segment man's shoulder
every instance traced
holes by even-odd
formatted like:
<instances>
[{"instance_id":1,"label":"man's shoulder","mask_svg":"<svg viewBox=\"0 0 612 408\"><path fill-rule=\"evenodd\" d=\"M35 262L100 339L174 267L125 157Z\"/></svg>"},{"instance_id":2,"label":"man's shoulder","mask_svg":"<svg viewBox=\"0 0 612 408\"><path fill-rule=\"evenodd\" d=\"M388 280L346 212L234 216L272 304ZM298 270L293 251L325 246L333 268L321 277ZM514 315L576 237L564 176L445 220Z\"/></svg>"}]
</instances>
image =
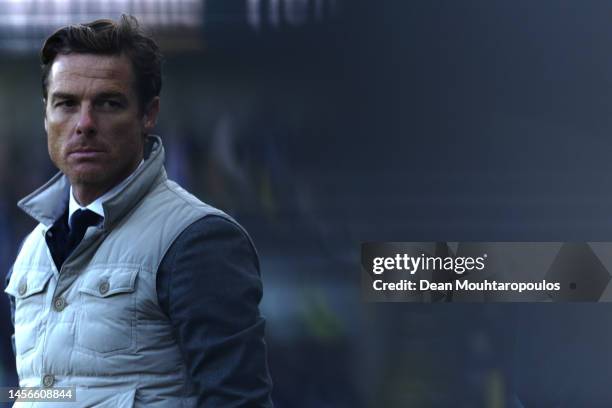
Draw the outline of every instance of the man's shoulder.
<instances>
[{"instance_id":1,"label":"man's shoulder","mask_svg":"<svg viewBox=\"0 0 612 408\"><path fill-rule=\"evenodd\" d=\"M177 183L169 179L160 182L147 198L148 204L157 205L160 210L169 214L178 211L195 213L197 219L207 215L215 215L235 222L231 217L221 210L210 205L201 200L185 189Z\"/></svg>"},{"instance_id":2,"label":"man's shoulder","mask_svg":"<svg viewBox=\"0 0 612 408\"><path fill-rule=\"evenodd\" d=\"M254 246L249 235L246 231L239 223L229 216L220 216L215 214L211 214L199 219L188 226L181 234L177 242L189 241L194 239L199 240L212 242L225 241L231 241L245 243L253 247Z\"/></svg>"},{"instance_id":3,"label":"man's shoulder","mask_svg":"<svg viewBox=\"0 0 612 408\"><path fill-rule=\"evenodd\" d=\"M202 201L174 181L167 179L160 188L166 191L173 201L177 202L179 207L193 211L195 213L195 217L183 231L181 235L182 240L188 237L200 236L209 239L216 240L230 237L242 239L254 248L254 245L250 236L243 226L232 217L223 211L213 206ZM173 206L168 206L169 211Z\"/></svg>"},{"instance_id":4,"label":"man's shoulder","mask_svg":"<svg viewBox=\"0 0 612 408\"><path fill-rule=\"evenodd\" d=\"M165 180L156 185L144 198L135 210L122 222L120 229L122 242L129 242L132 250L142 246L142 252L149 252L152 243L157 243L163 255L166 250L179 236L209 239L218 237L228 233L243 235L250 243L250 238L244 229L230 216L224 212L202 201L173 181Z\"/></svg>"},{"instance_id":5,"label":"man's shoulder","mask_svg":"<svg viewBox=\"0 0 612 408\"><path fill-rule=\"evenodd\" d=\"M174 199L181 203L181 205L192 210L197 213L194 222L189 225L187 232L209 236L223 235L225 233L236 235L241 235L249 241L251 240L249 235L242 225L237 222L234 218L223 211L199 199L177 183L171 180L167 180L163 188L167 189L169 193L175 197Z\"/></svg>"}]
</instances>

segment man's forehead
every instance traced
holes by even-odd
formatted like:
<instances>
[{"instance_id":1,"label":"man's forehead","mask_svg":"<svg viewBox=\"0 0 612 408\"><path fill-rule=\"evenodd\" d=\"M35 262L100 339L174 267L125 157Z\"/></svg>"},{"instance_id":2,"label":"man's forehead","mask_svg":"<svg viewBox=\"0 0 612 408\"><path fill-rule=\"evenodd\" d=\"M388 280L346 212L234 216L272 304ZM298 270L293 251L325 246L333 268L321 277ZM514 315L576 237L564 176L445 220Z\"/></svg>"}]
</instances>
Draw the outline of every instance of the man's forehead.
<instances>
[{"instance_id":1,"label":"man's forehead","mask_svg":"<svg viewBox=\"0 0 612 408\"><path fill-rule=\"evenodd\" d=\"M130 61L125 55L117 56L112 56L89 54L74 54L62 55L60 54L53 63L49 76L49 84L51 88L82 84L94 81L101 81L119 86L132 84L132 70Z\"/></svg>"}]
</instances>

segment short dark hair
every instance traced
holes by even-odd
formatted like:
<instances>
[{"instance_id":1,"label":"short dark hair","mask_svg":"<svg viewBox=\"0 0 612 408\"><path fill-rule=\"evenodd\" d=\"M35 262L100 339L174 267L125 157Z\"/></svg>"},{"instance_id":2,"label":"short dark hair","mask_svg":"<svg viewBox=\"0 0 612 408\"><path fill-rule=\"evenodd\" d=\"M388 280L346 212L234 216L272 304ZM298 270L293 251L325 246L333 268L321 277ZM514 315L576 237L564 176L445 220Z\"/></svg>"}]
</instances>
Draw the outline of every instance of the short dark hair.
<instances>
[{"instance_id":1,"label":"short dark hair","mask_svg":"<svg viewBox=\"0 0 612 408\"><path fill-rule=\"evenodd\" d=\"M58 54L82 53L108 55L120 55L124 52L132 63L135 82L135 90L138 96L141 110L156 96L159 96L161 89L161 71L162 55L155 41L143 31L135 17L123 14L118 22L107 19L101 19L88 23L65 26L54 32L45 42L41 50L42 86L43 98L47 100L48 78L51 67Z\"/></svg>"}]
</instances>

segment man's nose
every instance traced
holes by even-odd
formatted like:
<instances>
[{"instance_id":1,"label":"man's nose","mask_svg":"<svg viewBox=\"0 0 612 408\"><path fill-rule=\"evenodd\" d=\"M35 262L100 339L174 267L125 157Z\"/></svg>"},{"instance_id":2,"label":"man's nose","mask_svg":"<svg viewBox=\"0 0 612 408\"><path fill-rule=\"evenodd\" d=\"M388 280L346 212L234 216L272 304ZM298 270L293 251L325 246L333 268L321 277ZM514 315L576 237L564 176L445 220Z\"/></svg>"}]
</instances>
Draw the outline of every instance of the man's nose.
<instances>
[{"instance_id":1,"label":"man's nose","mask_svg":"<svg viewBox=\"0 0 612 408\"><path fill-rule=\"evenodd\" d=\"M97 131L97 126L95 117L90 106L85 105L81 108L78 122L76 128L76 133L80 135L94 135Z\"/></svg>"}]
</instances>

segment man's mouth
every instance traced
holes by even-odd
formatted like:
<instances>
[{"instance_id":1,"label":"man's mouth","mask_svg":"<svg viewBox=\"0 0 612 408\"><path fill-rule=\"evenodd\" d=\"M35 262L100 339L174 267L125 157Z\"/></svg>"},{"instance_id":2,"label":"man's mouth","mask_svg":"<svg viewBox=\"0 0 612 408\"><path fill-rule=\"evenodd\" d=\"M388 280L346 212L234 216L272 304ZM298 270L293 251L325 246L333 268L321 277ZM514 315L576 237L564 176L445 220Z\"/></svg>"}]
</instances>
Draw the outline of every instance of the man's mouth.
<instances>
[{"instance_id":1,"label":"man's mouth","mask_svg":"<svg viewBox=\"0 0 612 408\"><path fill-rule=\"evenodd\" d=\"M95 158L104 153L102 150L95 149L89 148L83 148L81 149L76 149L70 152L69 156L74 158L81 159Z\"/></svg>"}]
</instances>

